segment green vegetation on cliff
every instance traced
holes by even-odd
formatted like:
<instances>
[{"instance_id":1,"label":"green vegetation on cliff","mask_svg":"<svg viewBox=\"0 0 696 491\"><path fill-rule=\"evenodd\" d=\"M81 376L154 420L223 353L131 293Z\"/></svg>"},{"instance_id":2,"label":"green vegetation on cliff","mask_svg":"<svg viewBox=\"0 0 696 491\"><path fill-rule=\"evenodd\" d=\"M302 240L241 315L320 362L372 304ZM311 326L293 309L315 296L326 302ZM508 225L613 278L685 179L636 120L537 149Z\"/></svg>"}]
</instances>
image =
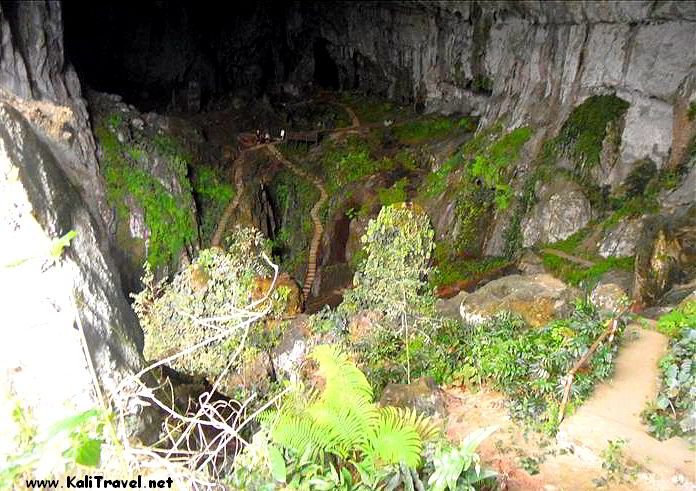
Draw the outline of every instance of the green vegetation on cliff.
<instances>
[{"instance_id":1,"label":"green vegetation on cliff","mask_svg":"<svg viewBox=\"0 0 696 491\"><path fill-rule=\"evenodd\" d=\"M95 130L96 139L103 151L102 170L107 186L107 195L110 204L116 208L118 221L125 222L129 214L128 198L132 198L135 205L142 209L149 236L147 238L147 261L154 267L163 266L175 260L186 245L195 241L197 237L192 212L191 189L187 174L188 166L187 159L178 149L174 140L163 136L155 138L153 142L143 142L137 145L128 145L120 143L116 133L120 119L113 115L108 121L98 124ZM171 191L144 166L145 155L150 156L158 155L166 160L171 172L176 176L181 190Z\"/></svg>"}]
</instances>

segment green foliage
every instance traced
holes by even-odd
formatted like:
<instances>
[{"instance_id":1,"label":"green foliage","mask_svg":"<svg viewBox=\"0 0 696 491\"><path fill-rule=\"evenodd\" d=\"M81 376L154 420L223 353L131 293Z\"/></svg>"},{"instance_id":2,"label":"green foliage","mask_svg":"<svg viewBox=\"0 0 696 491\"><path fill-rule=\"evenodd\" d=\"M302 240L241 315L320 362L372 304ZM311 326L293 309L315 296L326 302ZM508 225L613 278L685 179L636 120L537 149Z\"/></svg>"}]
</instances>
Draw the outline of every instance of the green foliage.
<instances>
[{"instance_id":1,"label":"green foliage","mask_svg":"<svg viewBox=\"0 0 696 491\"><path fill-rule=\"evenodd\" d=\"M394 129L394 134L401 142L413 145L423 143L427 141L440 139L447 136L455 131L459 129L469 130L471 121L467 118L463 118L458 121L442 116L432 116L398 125Z\"/></svg>"},{"instance_id":2,"label":"green foliage","mask_svg":"<svg viewBox=\"0 0 696 491\"><path fill-rule=\"evenodd\" d=\"M149 234L148 241L149 246L147 260L153 267L162 266L177 258L181 250L195 239L196 234L191 213L190 187L187 175L187 162L175 150L171 139L160 137L155 139L154 147L162 152L167 152L168 162L183 189L181 195L175 195L169 192L160 181L155 178L138 163L147 148L139 148L137 155L125 145L121 144L113 131L104 125L98 125L95 130L95 135L104 153L102 172L105 178L109 202L115 206L120 219L124 220L128 214L126 199L130 195L143 210Z\"/></svg>"},{"instance_id":3,"label":"green foliage","mask_svg":"<svg viewBox=\"0 0 696 491\"><path fill-rule=\"evenodd\" d=\"M506 313L500 314L490 321L469 328L465 362L475 368L479 380L486 381L509 398L512 415L540 427L546 432L555 433L557 421L555 416L562 398L564 377L573 365L606 328L594 309L581 303L569 319L554 321L541 328L528 328L521 319ZM601 346L594 355L587 370L577 374L571 390L571 405L577 405L589 395L597 382L609 376L613 369L614 358L617 346Z\"/></svg>"},{"instance_id":4,"label":"green foliage","mask_svg":"<svg viewBox=\"0 0 696 491\"><path fill-rule=\"evenodd\" d=\"M216 248L202 250L192 265L176 274L171 281L155 284L150 268L146 268L143 280L146 289L134 296L133 306L143 328L145 339L144 356L150 360L159 360L209 339L213 334L207 326L199 324L195 319L229 316L236 309L246 308L254 300L263 298L269 289L273 270L262 258L262 253L269 254L266 241L261 233L253 229L237 227L229 237L226 252ZM228 321L218 323L221 329L231 329L227 337L203 346L194 353L177 358L170 363L172 367L185 373L199 375L214 379L227 365L230 352L237 348L244 334L243 329L232 329L238 321L233 315ZM281 333L256 323L249 332L246 343L252 354L261 350L268 350ZM288 288L276 287L267 300L257 305L256 309L269 309L268 319L281 319L289 306ZM236 387L227 385L230 381L226 380L221 389L231 394Z\"/></svg>"},{"instance_id":5,"label":"green foliage","mask_svg":"<svg viewBox=\"0 0 696 491\"><path fill-rule=\"evenodd\" d=\"M556 140L557 147L574 160L581 171L595 166L599 164L603 141L607 135L607 126L621 118L628 108L629 103L613 95L601 95L590 97L574 109L562 127Z\"/></svg>"},{"instance_id":6,"label":"green foliage","mask_svg":"<svg viewBox=\"0 0 696 491\"><path fill-rule=\"evenodd\" d=\"M370 221L366 233L361 239L367 257L354 276L354 288L346 292L341 308L349 313L364 309L375 310L384 313L389 320L402 321L402 316L417 317L432 312L433 298L428 293L426 278L429 271L429 261L433 246L433 232L426 214L406 205L393 205L382 208L376 219Z\"/></svg>"},{"instance_id":7,"label":"green foliage","mask_svg":"<svg viewBox=\"0 0 696 491\"><path fill-rule=\"evenodd\" d=\"M336 194L346 185L366 177L395 167L395 162L390 159L382 159L378 160L373 158L368 143L362 138L351 135L345 143L333 144L327 148L323 160L323 168L328 194Z\"/></svg>"},{"instance_id":8,"label":"green foliage","mask_svg":"<svg viewBox=\"0 0 696 491\"><path fill-rule=\"evenodd\" d=\"M687 112L687 116L689 120L690 121L696 121L696 101L692 101L689 105L689 108Z\"/></svg>"},{"instance_id":9,"label":"green foliage","mask_svg":"<svg viewBox=\"0 0 696 491\"><path fill-rule=\"evenodd\" d=\"M234 198L235 192L233 185L224 181L220 173L211 166L198 166L193 169L193 173L191 181L195 198L198 206L200 217L200 227L202 240L207 243L214 233L219 219L228 203Z\"/></svg>"},{"instance_id":10,"label":"green foliage","mask_svg":"<svg viewBox=\"0 0 696 491\"><path fill-rule=\"evenodd\" d=\"M322 391L308 389L300 385L296 386L279 410L266 413L262 418L262 423L274 444L286 450L291 469L293 460L310 460L326 468L331 461L337 464L334 470L352 467L359 469L361 475L373 476L381 469L400 464L415 468L420 465L424 442L436 436L437 431L429 419L418 415L413 411L387 407L380 407L372 401L373 395L372 388L364 375L342 350L332 345L321 345L313 349L311 356L318 364L318 375L324 382Z\"/></svg>"},{"instance_id":11,"label":"green foliage","mask_svg":"<svg viewBox=\"0 0 696 491\"><path fill-rule=\"evenodd\" d=\"M693 445L696 441L696 372L696 314L696 302L688 302L677 311L662 317L659 322L659 328L666 329L671 334L679 330L677 335L671 340L668 353L660 362L661 386L656 400L650 404L642 414L644 422L648 425L650 433L662 441L676 435L686 437Z\"/></svg>"},{"instance_id":12,"label":"green foliage","mask_svg":"<svg viewBox=\"0 0 696 491\"><path fill-rule=\"evenodd\" d=\"M481 231L487 224L494 210L508 209L514 197L510 183L512 166L519 157L522 147L532 137L532 130L528 127L518 128L506 133L501 123L497 123L481 131L471 140L466 143L437 170L426 177L420 192L424 198L434 198L451 189L455 196L458 224L457 251L474 255L478 255L481 244ZM456 184L451 182L453 177L457 177Z\"/></svg>"},{"instance_id":13,"label":"green foliage","mask_svg":"<svg viewBox=\"0 0 696 491\"><path fill-rule=\"evenodd\" d=\"M65 234L61 237L52 241L50 251L50 256L55 259L58 259L62 255L65 248L70 246L71 241L78 235L74 230L71 230Z\"/></svg>"},{"instance_id":14,"label":"green foliage","mask_svg":"<svg viewBox=\"0 0 696 491\"><path fill-rule=\"evenodd\" d=\"M607 476L593 480L594 484L598 487L603 487L609 484L616 483L630 483L635 481L639 468L637 465L630 463L624 453L624 449L628 442L623 439L609 440L606 449L602 451L601 456L603 460L602 466Z\"/></svg>"},{"instance_id":15,"label":"green foliage","mask_svg":"<svg viewBox=\"0 0 696 491\"><path fill-rule=\"evenodd\" d=\"M389 188L382 188L378 189L378 196L382 206L388 206L406 201L406 187L408 184L408 179L404 178L397 181Z\"/></svg>"},{"instance_id":16,"label":"green foliage","mask_svg":"<svg viewBox=\"0 0 696 491\"><path fill-rule=\"evenodd\" d=\"M431 491L457 491L462 490L475 491L473 484L495 477L497 473L481 469L480 457L475 451L477 447L497 429L496 426L479 430L465 437L459 446L444 445L437 449L433 458L434 470L428 481Z\"/></svg>"},{"instance_id":17,"label":"green foliage","mask_svg":"<svg viewBox=\"0 0 696 491\"><path fill-rule=\"evenodd\" d=\"M471 87L474 92L486 93L490 94L492 90L493 86L493 80L485 75L477 74L474 78L471 83Z\"/></svg>"},{"instance_id":18,"label":"green foliage","mask_svg":"<svg viewBox=\"0 0 696 491\"><path fill-rule=\"evenodd\" d=\"M19 454L11 457L0 469L0 489L10 488L22 476L28 473L34 474L40 468L41 472L58 473L63 472L68 468L75 468L75 464L88 467L96 467L100 464L104 425L106 421L106 415L95 409L89 410L56 422L43 433L38 433L31 427L27 418L27 411L19 406L13 412L13 419L20 428L19 437Z\"/></svg>"},{"instance_id":19,"label":"green foliage","mask_svg":"<svg viewBox=\"0 0 696 491\"><path fill-rule=\"evenodd\" d=\"M454 284L459 281L471 279L482 276L489 272L505 267L509 262L506 258L496 257L486 257L478 259L468 259L454 260L446 256L437 260L437 267L433 269L429 276L430 284L434 287ZM437 246L436 248L436 258L437 256Z\"/></svg>"},{"instance_id":20,"label":"green foliage","mask_svg":"<svg viewBox=\"0 0 696 491\"><path fill-rule=\"evenodd\" d=\"M579 286L583 284L587 285L591 285L597 282L604 273L613 270L633 271L634 265L634 257L618 257L597 258L592 266L587 268L550 253L542 252L542 256L544 267L555 276L572 285Z\"/></svg>"},{"instance_id":21,"label":"green foliage","mask_svg":"<svg viewBox=\"0 0 696 491\"><path fill-rule=\"evenodd\" d=\"M658 321L657 328L658 331L672 338L679 336L684 328L696 326L696 301L687 301L682 304L668 313L661 316Z\"/></svg>"},{"instance_id":22,"label":"green foliage","mask_svg":"<svg viewBox=\"0 0 696 491\"><path fill-rule=\"evenodd\" d=\"M288 169L283 169L275 175L269 185L271 196L279 215L282 219L281 226L272 242L272 252L284 269L297 275L307 263L307 258L313 230L313 226L309 218L311 209L319 198L319 193L315 185Z\"/></svg>"}]
</instances>

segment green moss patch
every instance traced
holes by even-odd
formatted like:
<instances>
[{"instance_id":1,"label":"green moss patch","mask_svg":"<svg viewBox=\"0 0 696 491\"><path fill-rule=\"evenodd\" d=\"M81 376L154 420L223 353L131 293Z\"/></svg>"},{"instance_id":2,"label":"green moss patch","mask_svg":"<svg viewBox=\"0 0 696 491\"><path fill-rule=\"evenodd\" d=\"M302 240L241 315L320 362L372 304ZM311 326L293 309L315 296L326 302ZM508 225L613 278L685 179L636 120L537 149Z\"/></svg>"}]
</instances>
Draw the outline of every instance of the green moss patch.
<instances>
[{"instance_id":1,"label":"green moss patch","mask_svg":"<svg viewBox=\"0 0 696 491\"><path fill-rule=\"evenodd\" d=\"M544 267L555 276L572 285L579 286L583 284L587 285L591 285L597 282L601 277L605 273L612 270L622 270L632 272L634 265L634 257L629 257L619 258L611 257L600 259L595 262L593 266L586 268L565 259L549 253L542 253Z\"/></svg>"},{"instance_id":2,"label":"green moss patch","mask_svg":"<svg viewBox=\"0 0 696 491\"><path fill-rule=\"evenodd\" d=\"M607 135L607 125L615 122L624 115L629 106L628 102L614 95L600 95L590 97L574 109L562 127L556 141L557 148L575 161L577 168L590 168L599 164L602 145Z\"/></svg>"},{"instance_id":3,"label":"green moss patch","mask_svg":"<svg viewBox=\"0 0 696 491\"><path fill-rule=\"evenodd\" d=\"M115 206L120 220L125 220L129 213L126 203L127 196L131 196L143 210L146 224L149 232L147 260L153 267L162 266L176 259L186 244L193 242L197 236L191 211L191 191L187 173L188 163L176 150L173 142L163 137L159 143L155 141L154 147L145 142L140 145L128 146L119 142L114 130L104 124L96 126L95 134L98 142L102 148L104 156L102 170L107 186L107 196L110 203ZM142 167L141 161L144 157L158 151L166 158L170 168L177 177L182 190L180 194L174 195L165 188L163 184ZM118 119L113 115L108 121Z\"/></svg>"},{"instance_id":4,"label":"green moss patch","mask_svg":"<svg viewBox=\"0 0 696 491\"><path fill-rule=\"evenodd\" d=\"M456 131L473 131L475 125L471 119L466 117L456 120L448 117L440 116L434 116L398 125L394 129L394 134L402 143L414 145L415 144L421 144L427 141L441 139L451 134Z\"/></svg>"},{"instance_id":5,"label":"green moss patch","mask_svg":"<svg viewBox=\"0 0 696 491\"><path fill-rule=\"evenodd\" d=\"M193 169L191 181L195 198L198 206L199 216L199 224L202 242L207 244L215 231L219 220L226 207L234 197L235 193L234 186L230 183L226 182L220 171L211 166L205 165L197 166Z\"/></svg>"}]
</instances>

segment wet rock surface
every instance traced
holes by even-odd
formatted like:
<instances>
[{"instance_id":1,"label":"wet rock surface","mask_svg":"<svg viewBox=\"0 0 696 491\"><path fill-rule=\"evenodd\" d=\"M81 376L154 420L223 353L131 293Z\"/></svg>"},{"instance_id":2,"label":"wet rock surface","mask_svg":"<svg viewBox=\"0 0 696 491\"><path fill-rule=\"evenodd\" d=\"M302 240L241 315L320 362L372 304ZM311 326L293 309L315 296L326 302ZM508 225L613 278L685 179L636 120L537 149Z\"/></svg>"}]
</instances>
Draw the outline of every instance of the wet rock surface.
<instances>
[{"instance_id":1,"label":"wet rock surface","mask_svg":"<svg viewBox=\"0 0 696 491\"><path fill-rule=\"evenodd\" d=\"M580 293L550 275L543 274L533 276L511 275L490 282L471 294L463 294L460 309L460 313L463 320L470 323L479 323L491 317L500 311L511 311L520 315L532 326L541 326L553 319L562 317L572 312L573 302Z\"/></svg>"}]
</instances>

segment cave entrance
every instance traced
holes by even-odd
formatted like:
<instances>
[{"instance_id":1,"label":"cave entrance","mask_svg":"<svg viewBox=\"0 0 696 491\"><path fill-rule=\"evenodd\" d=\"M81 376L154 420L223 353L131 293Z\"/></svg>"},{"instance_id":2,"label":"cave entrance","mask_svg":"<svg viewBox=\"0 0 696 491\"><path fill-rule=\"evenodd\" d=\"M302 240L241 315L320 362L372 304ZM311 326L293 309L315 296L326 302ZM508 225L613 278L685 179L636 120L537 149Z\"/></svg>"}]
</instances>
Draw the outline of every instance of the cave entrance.
<instances>
[{"instance_id":1,"label":"cave entrance","mask_svg":"<svg viewBox=\"0 0 696 491\"><path fill-rule=\"evenodd\" d=\"M329 41L319 38L314 41L313 49L314 59L314 82L322 88L335 90L339 90L339 73L337 65L331 56L327 47Z\"/></svg>"}]
</instances>

